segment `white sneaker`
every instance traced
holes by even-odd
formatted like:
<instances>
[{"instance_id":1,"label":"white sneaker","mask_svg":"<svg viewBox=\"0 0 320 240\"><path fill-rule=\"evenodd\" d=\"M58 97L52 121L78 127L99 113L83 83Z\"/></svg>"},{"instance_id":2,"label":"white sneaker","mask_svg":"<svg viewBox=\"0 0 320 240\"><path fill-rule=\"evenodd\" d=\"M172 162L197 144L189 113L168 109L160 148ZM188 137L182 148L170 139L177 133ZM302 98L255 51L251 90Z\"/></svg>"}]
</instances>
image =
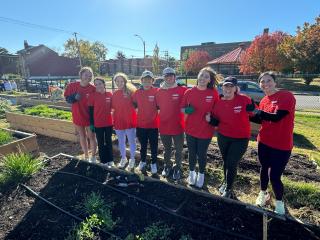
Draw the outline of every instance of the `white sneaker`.
<instances>
[{"instance_id":1,"label":"white sneaker","mask_svg":"<svg viewBox=\"0 0 320 240\"><path fill-rule=\"evenodd\" d=\"M222 185L220 186L218 190L221 195L224 194L226 187L227 186L226 183L222 183Z\"/></svg>"},{"instance_id":2,"label":"white sneaker","mask_svg":"<svg viewBox=\"0 0 320 240\"><path fill-rule=\"evenodd\" d=\"M284 202L279 200L276 200L275 208L274 212L280 215L284 215L285 213L285 211Z\"/></svg>"},{"instance_id":3,"label":"white sneaker","mask_svg":"<svg viewBox=\"0 0 320 240\"><path fill-rule=\"evenodd\" d=\"M95 156L91 156L89 159L89 162L92 163L96 163L96 157Z\"/></svg>"},{"instance_id":4,"label":"white sneaker","mask_svg":"<svg viewBox=\"0 0 320 240\"><path fill-rule=\"evenodd\" d=\"M203 187L204 181L204 174L199 173L197 174L196 187L201 188Z\"/></svg>"},{"instance_id":5,"label":"white sneaker","mask_svg":"<svg viewBox=\"0 0 320 240\"><path fill-rule=\"evenodd\" d=\"M152 174L156 174L157 172L157 167L156 163L152 163L154 164L151 164L151 172Z\"/></svg>"},{"instance_id":6,"label":"white sneaker","mask_svg":"<svg viewBox=\"0 0 320 240\"><path fill-rule=\"evenodd\" d=\"M127 171L132 171L134 169L135 165L135 159L131 159L130 158L129 163L127 167Z\"/></svg>"},{"instance_id":7,"label":"white sneaker","mask_svg":"<svg viewBox=\"0 0 320 240\"><path fill-rule=\"evenodd\" d=\"M124 168L128 161L126 158L125 159L121 159L120 163L118 164L118 168Z\"/></svg>"},{"instance_id":8,"label":"white sneaker","mask_svg":"<svg viewBox=\"0 0 320 240\"><path fill-rule=\"evenodd\" d=\"M268 193L265 191L260 191L258 196L256 200L256 205L260 206L261 207L265 207L267 202L270 200L270 196L269 193Z\"/></svg>"},{"instance_id":9,"label":"white sneaker","mask_svg":"<svg viewBox=\"0 0 320 240\"><path fill-rule=\"evenodd\" d=\"M144 169L146 166L146 162L143 162L141 160L138 166L139 171L145 170Z\"/></svg>"},{"instance_id":10,"label":"white sneaker","mask_svg":"<svg viewBox=\"0 0 320 240\"><path fill-rule=\"evenodd\" d=\"M189 171L188 182L189 185L195 185L196 181L196 179L197 175L195 171Z\"/></svg>"}]
</instances>

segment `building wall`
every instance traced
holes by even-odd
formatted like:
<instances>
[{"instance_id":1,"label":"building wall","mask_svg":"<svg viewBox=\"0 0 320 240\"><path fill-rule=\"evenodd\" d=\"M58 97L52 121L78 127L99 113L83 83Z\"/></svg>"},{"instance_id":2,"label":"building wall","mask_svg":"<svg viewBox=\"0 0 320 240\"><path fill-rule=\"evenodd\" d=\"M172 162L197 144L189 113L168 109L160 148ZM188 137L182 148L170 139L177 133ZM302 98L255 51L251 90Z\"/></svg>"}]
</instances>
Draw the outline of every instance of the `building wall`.
<instances>
[{"instance_id":1,"label":"building wall","mask_svg":"<svg viewBox=\"0 0 320 240\"><path fill-rule=\"evenodd\" d=\"M211 67L218 73L225 75L239 75L239 65L231 64L211 64L210 67Z\"/></svg>"},{"instance_id":2,"label":"building wall","mask_svg":"<svg viewBox=\"0 0 320 240\"><path fill-rule=\"evenodd\" d=\"M239 47L240 44L244 44L244 47L247 48L251 43L251 41L245 41L243 42L219 43L219 44L213 42L207 43L203 43L200 45L186 46L182 46L180 52L180 59L183 60L182 58L185 52L188 51L207 51L211 57L213 59L214 59L223 55Z\"/></svg>"},{"instance_id":3,"label":"building wall","mask_svg":"<svg viewBox=\"0 0 320 240\"><path fill-rule=\"evenodd\" d=\"M4 55L0 55L0 77L5 74L13 73L14 74L18 74L19 72L18 63L18 59L19 59L18 55L6 54L2 54Z\"/></svg>"}]
</instances>

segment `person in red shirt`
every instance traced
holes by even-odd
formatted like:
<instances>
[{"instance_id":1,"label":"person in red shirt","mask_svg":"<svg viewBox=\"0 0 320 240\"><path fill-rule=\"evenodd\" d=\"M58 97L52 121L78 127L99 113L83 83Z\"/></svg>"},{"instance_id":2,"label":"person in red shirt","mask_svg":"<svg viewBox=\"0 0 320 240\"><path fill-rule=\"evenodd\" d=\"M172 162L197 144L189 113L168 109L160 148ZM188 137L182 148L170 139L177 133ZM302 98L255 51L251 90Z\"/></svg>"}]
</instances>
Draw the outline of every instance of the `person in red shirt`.
<instances>
[{"instance_id":1,"label":"person in red shirt","mask_svg":"<svg viewBox=\"0 0 320 240\"><path fill-rule=\"evenodd\" d=\"M258 156L261 164L260 175L260 186L261 190L257 199L256 200L256 204L263 207L267 203L271 196L266 192L270 180L276 200L275 208L275 212L282 215L285 214L285 209L283 199L282 201L284 189L281 177L289 160L293 146L293 139L294 117L296 100L293 94L288 91L276 89L276 75L272 72L264 72L259 77L260 86L266 95L261 101L259 105L259 109L254 109L255 116L250 119L255 122L262 124L257 138L258 142Z\"/></svg>"},{"instance_id":2,"label":"person in red shirt","mask_svg":"<svg viewBox=\"0 0 320 240\"><path fill-rule=\"evenodd\" d=\"M155 97L158 90L152 86L154 79L153 73L147 70L142 73L141 80L142 86L132 95L133 102L137 109L137 137L140 143L141 147L140 151L141 159L139 166L140 171L144 172L146 167L146 159L148 141L150 143L151 153L151 173L156 175L157 171L157 162L158 140L158 126L159 124L158 111Z\"/></svg>"},{"instance_id":3,"label":"person in red shirt","mask_svg":"<svg viewBox=\"0 0 320 240\"><path fill-rule=\"evenodd\" d=\"M87 104L89 96L91 93L95 92L95 87L90 83L93 77L93 70L89 67L82 67L79 73L80 77L80 83L79 81L68 84L64 94L66 101L72 105L72 119L78 133L79 133L80 143L82 150L83 150L85 159L95 163L96 159L95 155L96 153L96 144L97 146L95 135L89 128L90 123L88 106ZM90 144L92 156L89 159L89 154L88 147ZM87 139L89 138L89 144Z\"/></svg>"},{"instance_id":4,"label":"person in red shirt","mask_svg":"<svg viewBox=\"0 0 320 240\"><path fill-rule=\"evenodd\" d=\"M118 144L121 156L121 160L118 166L120 168L124 168L128 162L126 155L126 136L128 139L130 150L130 159L127 168L128 171L132 171L135 167L136 135L137 118L135 109L132 100L132 95L136 89L132 84L128 83L128 77L123 73L117 73L113 79L118 88L114 93L112 99L112 103L114 123L114 127L118 140Z\"/></svg>"},{"instance_id":5,"label":"person in red shirt","mask_svg":"<svg viewBox=\"0 0 320 240\"><path fill-rule=\"evenodd\" d=\"M174 180L180 180L181 176L181 168L182 154L184 139L184 117L180 107L183 95L186 90L186 87L178 86L176 82L176 77L175 70L169 67L163 70L164 81L156 95L156 99L157 105L160 111L159 114L159 131L161 140L164 147L164 168L162 172L162 177L169 177L172 167L171 159L172 147L172 141L174 142L175 152L175 165L173 169L173 174L172 176Z\"/></svg>"},{"instance_id":6,"label":"person in red shirt","mask_svg":"<svg viewBox=\"0 0 320 240\"><path fill-rule=\"evenodd\" d=\"M207 67L200 70L197 80L197 86L187 90L184 95L181 105L182 111L185 115L185 129L187 144L189 152L189 174L188 181L189 185L194 185L199 188L202 188L204 183L204 176L206 164L206 158L207 150L214 132L214 127L208 124L205 117L208 112L211 112L218 99L218 93L215 87L218 82L217 75L211 68ZM195 169L197 161L199 166L199 172L196 173Z\"/></svg>"},{"instance_id":7,"label":"person in red shirt","mask_svg":"<svg viewBox=\"0 0 320 240\"><path fill-rule=\"evenodd\" d=\"M248 146L251 131L250 130L250 122L249 117L251 114L250 109L254 108L254 101L244 95L238 93L237 80L235 77L228 77L224 79L222 87L223 94L213 109L213 116L208 115L208 121L211 121L211 125L218 126L218 134L217 139L219 148L224 162L223 166L224 174L224 180L219 190L223 197L232 198L236 198L232 189L233 189L234 182L237 174L237 166Z\"/></svg>"},{"instance_id":8,"label":"person in red shirt","mask_svg":"<svg viewBox=\"0 0 320 240\"><path fill-rule=\"evenodd\" d=\"M96 138L97 138L100 162L108 167L114 167L112 148L112 135L113 125L111 111L111 105L112 93L107 91L105 87L105 80L102 78L95 78L94 83L96 88L96 92L90 94L88 102L90 118L90 130L96 133Z\"/></svg>"}]
</instances>

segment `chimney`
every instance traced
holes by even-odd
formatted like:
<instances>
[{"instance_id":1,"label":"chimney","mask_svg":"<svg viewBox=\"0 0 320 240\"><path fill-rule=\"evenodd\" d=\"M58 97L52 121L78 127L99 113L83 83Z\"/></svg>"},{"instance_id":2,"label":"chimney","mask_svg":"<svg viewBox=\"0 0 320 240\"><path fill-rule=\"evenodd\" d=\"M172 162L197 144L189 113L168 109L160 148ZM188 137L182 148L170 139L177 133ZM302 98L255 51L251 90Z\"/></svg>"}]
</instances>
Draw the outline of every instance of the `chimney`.
<instances>
[{"instance_id":1,"label":"chimney","mask_svg":"<svg viewBox=\"0 0 320 240\"><path fill-rule=\"evenodd\" d=\"M29 47L27 40L24 40L24 49L28 49Z\"/></svg>"},{"instance_id":2,"label":"chimney","mask_svg":"<svg viewBox=\"0 0 320 240\"><path fill-rule=\"evenodd\" d=\"M266 34L270 33L269 32L269 28L265 28L263 31L263 35Z\"/></svg>"}]
</instances>

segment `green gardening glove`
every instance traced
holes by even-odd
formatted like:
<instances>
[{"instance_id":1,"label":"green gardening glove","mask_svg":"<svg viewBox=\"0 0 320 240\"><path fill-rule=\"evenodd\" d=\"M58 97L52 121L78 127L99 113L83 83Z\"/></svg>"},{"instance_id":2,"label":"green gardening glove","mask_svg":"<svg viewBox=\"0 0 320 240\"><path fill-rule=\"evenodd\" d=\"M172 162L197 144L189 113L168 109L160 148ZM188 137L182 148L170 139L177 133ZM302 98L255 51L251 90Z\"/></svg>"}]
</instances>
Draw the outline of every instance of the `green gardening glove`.
<instances>
[{"instance_id":1,"label":"green gardening glove","mask_svg":"<svg viewBox=\"0 0 320 240\"><path fill-rule=\"evenodd\" d=\"M93 124L90 125L90 130L93 132L95 132L95 128Z\"/></svg>"},{"instance_id":2,"label":"green gardening glove","mask_svg":"<svg viewBox=\"0 0 320 240\"><path fill-rule=\"evenodd\" d=\"M185 108L184 110L185 114L191 114L195 111L194 106L193 108L190 104L186 107Z\"/></svg>"}]
</instances>

